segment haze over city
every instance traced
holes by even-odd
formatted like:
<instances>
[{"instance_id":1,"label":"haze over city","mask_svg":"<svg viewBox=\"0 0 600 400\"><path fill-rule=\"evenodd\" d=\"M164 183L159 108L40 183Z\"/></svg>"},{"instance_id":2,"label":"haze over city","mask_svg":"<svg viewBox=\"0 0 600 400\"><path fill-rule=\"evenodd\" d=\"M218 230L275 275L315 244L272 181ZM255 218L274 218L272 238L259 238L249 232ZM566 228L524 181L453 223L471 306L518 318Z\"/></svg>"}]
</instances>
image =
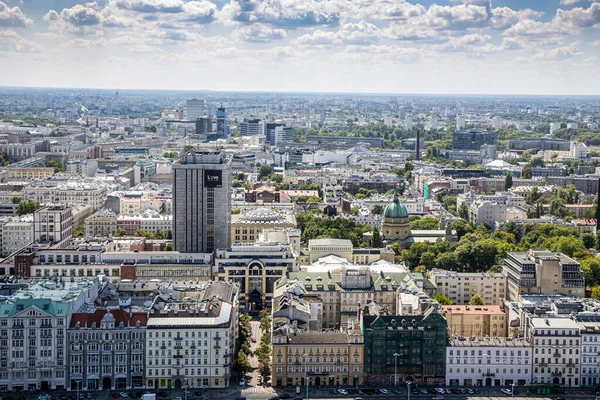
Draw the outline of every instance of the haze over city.
<instances>
[{"instance_id":1,"label":"haze over city","mask_svg":"<svg viewBox=\"0 0 600 400\"><path fill-rule=\"evenodd\" d=\"M3 0L0 4L0 47L4 60L0 67L0 85L11 86L168 89L197 90L402 93L595 94L600 91L600 2L587 0L438 0L432 1L376 0L330 1L308 0L187 1L179 0L103 0L94 2Z\"/></svg>"}]
</instances>

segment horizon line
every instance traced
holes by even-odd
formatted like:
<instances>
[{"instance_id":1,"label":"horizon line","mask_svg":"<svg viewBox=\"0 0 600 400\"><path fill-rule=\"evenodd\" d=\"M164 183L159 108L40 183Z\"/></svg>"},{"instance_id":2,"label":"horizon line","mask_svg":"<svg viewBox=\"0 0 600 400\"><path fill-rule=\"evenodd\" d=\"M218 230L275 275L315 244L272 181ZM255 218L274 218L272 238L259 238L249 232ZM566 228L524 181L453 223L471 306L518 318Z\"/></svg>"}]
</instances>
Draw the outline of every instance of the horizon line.
<instances>
[{"instance_id":1,"label":"horizon line","mask_svg":"<svg viewBox=\"0 0 600 400\"><path fill-rule=\"evenodd\" d=\"M430 92L414 93L382 92L320 91L292 91L270 90L226 90L204 89L170 89L148 88L117 88L89 87L49 86L4 85L0 85L1 89L47 89L70 90L91 90L114 91L146 91L177 92L194 92L217 93L246 93L250 94L254 93L293 94L301 94L308 95L312 94L319 95L358 95L381 96L447 96L451 97L462 96L500 96L505 97L510 96L523 97L527 96L536 97L559 97L563 96L570 97L600 97L600 94L562 93L537 93L485 93L481 92L449 93L436 93Z\"/></svg>"}]
</instances>

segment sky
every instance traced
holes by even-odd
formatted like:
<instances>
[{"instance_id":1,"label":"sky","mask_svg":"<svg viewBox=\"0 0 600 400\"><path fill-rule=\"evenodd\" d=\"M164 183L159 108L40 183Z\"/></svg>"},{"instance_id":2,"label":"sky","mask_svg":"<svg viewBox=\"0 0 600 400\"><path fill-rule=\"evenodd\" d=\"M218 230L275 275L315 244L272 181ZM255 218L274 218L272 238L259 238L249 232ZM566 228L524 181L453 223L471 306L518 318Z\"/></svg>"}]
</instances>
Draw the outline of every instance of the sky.
<instances>
[{"instance_id":1,"label":"sky","mask_svg":"<svg viewBox=\"0 0 600 400\"><path fill-rule=\"evenodd\" d=\"M211 0L100 0L93 2L78 2L70 0L0 0L0 86L71 87L75 88L261 91L469 94L600 94L600 0Z\"/></svg>"}]
</instances>

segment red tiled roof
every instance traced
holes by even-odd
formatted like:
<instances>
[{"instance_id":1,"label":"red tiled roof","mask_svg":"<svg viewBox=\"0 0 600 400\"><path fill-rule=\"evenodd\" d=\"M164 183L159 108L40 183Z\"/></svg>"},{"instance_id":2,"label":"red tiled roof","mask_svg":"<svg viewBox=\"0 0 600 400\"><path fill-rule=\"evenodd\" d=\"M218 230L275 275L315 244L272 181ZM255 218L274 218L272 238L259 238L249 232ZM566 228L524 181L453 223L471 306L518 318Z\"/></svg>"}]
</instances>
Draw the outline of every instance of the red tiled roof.
<instances>
[{"instance_id":1,"label":"red tiled roof","mask_svg":"<svg viewBox=\"0 0 600 400\"><path fill-rule=\"evenodd\" d=\"M81 328L91 328L93 323L95 322L97 328L100 328L100 323L102 319L106 314L108 310L97 310L92 313L73 313L70 326L72 328L76 326L78 321ZM143 312L135 312L131 314L123 310L110 310L111 314L115 317L115 326L118 326L122 321L125 326L135 326L137 321L140 321L140 326L146 326L148 318L147 313Z\"/></svg>"}]
</instances>

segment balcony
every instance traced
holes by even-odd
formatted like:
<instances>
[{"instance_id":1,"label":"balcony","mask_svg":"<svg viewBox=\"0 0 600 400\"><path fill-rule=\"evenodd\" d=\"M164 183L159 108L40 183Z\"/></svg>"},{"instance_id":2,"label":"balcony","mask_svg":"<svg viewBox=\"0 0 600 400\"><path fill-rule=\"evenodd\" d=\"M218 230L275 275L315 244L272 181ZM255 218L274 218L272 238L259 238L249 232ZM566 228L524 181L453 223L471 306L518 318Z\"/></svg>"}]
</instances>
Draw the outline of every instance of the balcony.
<instances>
[{"instance_id":1,"label":"balcony","mask_svg":"<svg viewBox=\"0 0 600 400\"><path fill-rule=\"evenodd\" d=\"M565 365L569 368L575 368L576 366L576 364L571 362L569 363L568 363Z\"/></svg>"},{"instance_id":2,"label":"balcony","mask_svg":"<svg viewBox=\"0 0 600 400\"><path fill-rule=\"evenodd\" d=\"M220 344L216 343L214 346L215 349L220 349L221 348Z\"/></svg>"},{"instance_id":3,"label":"balcony","mask_svg":"<svg viewBox=\"0 0 600 400\"><path fill-rule=\"evenodd\" d=\"M162 349L166 349L166 345L161 345L160 348Z\"/></svg>"},{"instance_id":4,"label":"balcony","mask_svg":"<svg viewBox=\"0 0 600 400\"><path fill-rule=\"evenodd\" d=\"M545 367L549 365L545 362L541 362L537 364L539 365L537 366L544 367Z\"/></svg>"},{"instance_id":5,"label":"balcony","mask_svg":"<svg viewBox=\"0 0 600 400\"><path fill-rule=\"evenodd\" d=\"M561 353L555 352L554 354L553 352L553 357L558 358L562 357L561 356Z\"/></svg>"},{"instance_id":6,"label":"balcony","mask_svg":"<svg viewBox=\"0 0 600 400\"><path fill-rule=\"evenodd\" d=\"M493 372L484 372L483 375L485 377L495 377L495 373Z\"/></svg>"},{"instance_id":7,"label":"balcony","mask_svg":"<svg viewBox=\"0 0 600 400\"><path fill-rule=\"evenodd\" d=\"M181 354L177 354L173 355L173 358L180 359L184 358L183 357L183 355Z\"/></svg>"},{"instance_id":8,"label":"balcony","mask_svg":"<svg viewBox=\"0 0 600 400\"><path fill-rule=\"evenodd\" d=\"M183 348L181 344L177 344L173 347L176 349L181 349Z\"/></svg>"},{"instance_id":9,"label":"balcony","mask_svg":"<svg viewBox=\"0 0 600 400\"><path fill-rule=\"evenodd\" d=\"M558 371L554 372L551 372L551 376L554 377L560 377L562 376L562 372Z\"/></svg>"},{"instance_id":10,"label":"balcony","mask_svg":"<svg viewBox=\"0 0 600 400\"><path fill-rule=\"evenodd\" d=\"M191 345L190 348L192 349L196 349L196 346L195 345Z\"/></svg>"}]
</instances>

